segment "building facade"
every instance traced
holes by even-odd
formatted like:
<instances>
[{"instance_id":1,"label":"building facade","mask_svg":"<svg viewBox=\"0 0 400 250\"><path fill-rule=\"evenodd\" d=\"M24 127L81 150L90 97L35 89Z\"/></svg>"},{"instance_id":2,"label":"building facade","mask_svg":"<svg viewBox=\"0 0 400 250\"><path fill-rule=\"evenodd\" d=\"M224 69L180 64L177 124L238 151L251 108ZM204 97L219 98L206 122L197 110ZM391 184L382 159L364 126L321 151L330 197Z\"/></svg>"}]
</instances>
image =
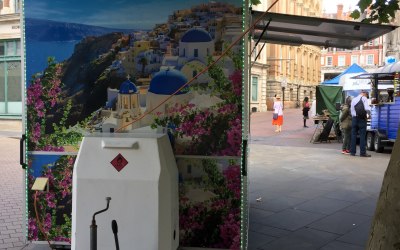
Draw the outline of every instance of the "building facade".
<instances>
[{"instance_id":1,"label":"building facade","mask_svg":"<svg viewBox=\"0 0 400 250\"><path fill-rule=\"evenodd\" d=\"M391 63L398 62L400 59L400 31L399 29L395 29L395 30L389 33L384 36L383 50L382 55L383 53L384 62L387 63ZM397 11L396 14L395 18L393 19L391 24L399 26L400 24L400 11Z\"/></svg>"},{"instance_id":2,"label":"building facade","mask_svg":"<svg viewBox=\"0 0 400 250\"><path fill-rule=\"evenodd\" d=\"M251 41L250 48L252 52L251 57L250 96L250 107L252 111L263 111L272 110L273 101L275 95L281 95L285 108L299 107L302 101L307 95L312 101L315 97L315 87L320 83L321 67L320 63L321 59L321 50L319 47L307 45L293 46L274 44L258 44L254 49L255 41ZM288 14L319 17L321 15L322 0L305 0L301 1L291 0L281 0L270 11L274 12ZM253 10L266 11L273 1L269 1L263 0L261 4L253 6Z\"/></svg>"},{"instance_id":3,"label":"building facade","mask_svg":"<svg viewBox=\"0 0 400 250\"><path fill-rule=\"evenodd\" d=\"M21 74L22 70L21 59L21 40L20 42L21 33L20 20L21 4L19 0L3 0L0 5L0 117L21 117L22 111L22 91Z\"/></svg>"},{"instance_id":4,"label":"building facade","mask_svg":"<svg viewBox=\"0 0 400 250\"><path fill-rule=\"evenodd\" d=\"M350 66L355 63L357 64L367 71L372 72L376 69L384 64L385 59L383 53L384 37L382 36L368 42L351 50L335 48L322 49L321 54L321 82L331 79L340 74ZM344 20L353 20L349 17L351 10L344 12L343 9L343 4L337 4L337 13L323 13L323 17Z\"/></svg>"}]
</instances>

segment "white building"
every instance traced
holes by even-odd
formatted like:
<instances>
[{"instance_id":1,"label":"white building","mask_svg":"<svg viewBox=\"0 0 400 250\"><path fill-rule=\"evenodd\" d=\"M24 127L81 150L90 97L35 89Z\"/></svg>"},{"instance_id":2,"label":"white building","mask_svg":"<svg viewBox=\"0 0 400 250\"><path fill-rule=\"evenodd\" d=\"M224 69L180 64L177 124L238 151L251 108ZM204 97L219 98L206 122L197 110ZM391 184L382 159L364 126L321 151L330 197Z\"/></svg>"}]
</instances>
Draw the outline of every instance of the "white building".
<instances>
[{"instance_id":1,"label":"white building","mask_svg":"<svg viewBox=\"0 0 400 250\"><path fill-rule=\"evenodd\" d=\"M167 68L173 68L179 70L184 74L187 79L191 79L199 73L203 69L207 66L207 61L209 56L213 56L215 49L214 41L211 36L207 31L202 28L197 27L189 30L184 34L180 40L179 45L178 56L165 56L162 64L164 69ZM204 74L199 77L192 83L206 83L209 79L208 74Z\"/></svg>"}]
</instances>

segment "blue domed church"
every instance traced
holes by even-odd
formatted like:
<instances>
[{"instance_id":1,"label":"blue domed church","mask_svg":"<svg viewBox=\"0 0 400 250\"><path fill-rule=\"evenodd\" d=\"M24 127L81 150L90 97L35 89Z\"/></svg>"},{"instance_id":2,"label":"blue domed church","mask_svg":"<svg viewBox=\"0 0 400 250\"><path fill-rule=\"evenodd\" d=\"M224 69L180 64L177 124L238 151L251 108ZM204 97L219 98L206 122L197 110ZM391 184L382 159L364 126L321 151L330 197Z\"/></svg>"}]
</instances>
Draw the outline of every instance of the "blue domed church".
<instances>
[{"instance_id":1,"label":"blue domed church","mask_svg":"<svg viewBox=\"0 0 400 250\"><path fill-rule=\"evenodd\" d=\"M128 77L128 79L121 83L118 94L117 104L116 111L117 111L116 118L123 118L126 120L130 120L131 118L135 118L140 115L141 115L141 112L139 102L139 95L137 87L135 85Z\"/></svg>"},{"instance_id":2,"label":"blue domed church","mask_svg":"<svg viewBox=\"0 0 400 250\"><path fill-rule=\"evenodd\" d=\"M174 69L167 68L166 70L162 70L154 75L153 79L151 80L150 85L148 91L155 94L160 95L170 95L174 94L179 95L186 93L188 88L186 88L179 90L187 81L187 78L179 71ZM179 91L176 93L174 92Z\"/></svg>"},{"instance_id":3,"label":"blue domed church","mask_svg":"<svg viewBox=\"0 0 400 250\"><path fill-rule=\"evenodd\" d=\"M167 112L169 107L175 106L177 104L188 102L191 97L187 87L183 87L188 81L186 77L179 70L167 68L156 73L150 83L146 98L146 111L148 112L155 108L155 110L151 112L155 115L163 116ZM173 95L169 100L163 103L170 95ZM146 121L151 122L151 119Z\"/></svg>"},{"instance_id":4,"label":"blue domed church","mask_svg":"<svg viewBox=\"0 0 400 250\"><path fill-rule=\"evenodd\" d=\"M215 46L214 41L209 33L203 28L199 27L195 27L190 29L184 33L179 42L178 56L166 56L163 61L163 68L167 67L174 68L181 71L187 79L191 79L199 73L203 69L207 66L208 57L213 55L215 51ZM193 83L206 83L209 79L207 73L202 75L193 81Z\"/></svg>"},{"instance_id":5,"label":"blue domed church","mask_svg":"<svg viewBox=\"0 0 400 250\"><path fill-rule=\"evenodd\" d=\"M185 33L182 37L179 43L179 57L184 58L188 61L195 60L200 61L205 64L207 63L207 57L213 55L214 51L214 42L211 36L207 31L202 28L192 28Z\"/></svg>"}]
</instances>

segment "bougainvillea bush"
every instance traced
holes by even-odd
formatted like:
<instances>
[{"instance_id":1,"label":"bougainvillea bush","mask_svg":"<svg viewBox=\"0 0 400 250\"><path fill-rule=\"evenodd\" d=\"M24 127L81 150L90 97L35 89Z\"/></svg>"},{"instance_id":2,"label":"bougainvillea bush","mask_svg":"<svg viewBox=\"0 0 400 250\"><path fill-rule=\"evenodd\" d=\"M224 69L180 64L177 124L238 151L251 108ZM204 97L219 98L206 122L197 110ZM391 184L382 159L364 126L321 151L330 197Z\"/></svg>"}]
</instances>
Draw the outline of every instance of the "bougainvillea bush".
<instances>
[{"instance_id":1,"label":"bougainvillea bush","mask_svg":"<svg viewBox=\"0 0 400 250\"><path fill-rule=\"evenodd\" d=\"M209 94L211 98L216 97L220 100L218 103L201 108L191 103L178 104L168 109L166 114L160 114L155 120L151 127L168 127L175 154L180 155L224 156L240 157L241 153L242 125L242 71L240 67L241 58L236 55L230 55L236 69L226 76L222 67L216 64L209 68L208 74L211 79L208 84L193 86L189 86L190 90ZM233 249L240 249L240 196L241 190L240 167L237 163L232 163L222 171L217 166L217 160L204 159L201 164L203 173L202 181L184 180L180 187L180 246ZM195 188L214 195L205 201L195 202L191 199L189 190ZM210 58L209 64L213 63Z\"/></svg>"},{"instance_id":2,"label":"bougainvillea bush","mask_svg":"<svg viewBox=\"0 0 400 250\"><path fill-rule=\"evenodd\" d=\"M188 155L192 154L201 155L234 156L240 156L242 125L242 87L242 71L239 69L234 70L230 76L226 77L222 67L216 64L209 69L208 73L212 80L205 86L191 86L190 89L204 91L222 100L214 106L207 108L199 108L195 105L190 103L178 104L168 109L166 114L156 118L152 126L154 128L158 126L168 127L174 139L173 141L179 145L174 145L175 153Z\"/></svg>"},{"instance_id":3,"label":"bougainvillea bush","mask_svg":"<svg viewBox=\"0 0 400 250\"><path fill-rule=\"evenodd\" d=\"M62 118L57 124L52 124L54 132L45 134L46 121L46 117L53 108L54 110L61 97L62 85L61 79L62 75L62 63L56 63L52 57L48 57L48 66L44 72L34 75L30 83L27 87L27 100L26 98L27 113L28 149L31 151L65 151L63 146L70 145L77 145L82 139L82 133L77 130L65 127L65 123L68 118L69 113L72 107L72 103L69 100L64 110ZM77 126L84 124L87 121L84 121Z\"/></svg>"},{"instance_id":4,"label":"bougainvillea bush","mask_svg":"<svg viewBox=\"0 0 400 250\"><path fill-rule=\"evenodd\" d=\"M202 168L204 172L201 182L185 181L181 184L180 193L180 241L181 246L189 246L230 249L240 249L240 166L232 162L221 172L217 166L217 160L208 160L202 160ZM193 201L187 194L188 189L195 187L201 188L206 192L210 192L214 195L209 199L202 202Z\"/></svg>"},{"instance_id":5,"label":"bougainvillea bush","mask_svg":"<svg viewBox=\"0 0 400 250\"><path fill-rule=\"evenodd\" d=\"M71 230L72 184L72 175L75 156L62 156L52 165L47 165L42 167L41 173L40 177L47 177L49 181L49 191L41 192L37 192L37 208L39 221L44 231L43 233L40 230L35 211L34 204L35 191L30 191L35 177L31 171L28 175L29 182L28 183L28 205L29 203L28 212L28 239L32 241L43 240L47 239L43 234L44 232L50 241L61 241L70 242L71 236ZM30 163L30 166L32 170L32 164Z\"/></svg>"}]
</instances>

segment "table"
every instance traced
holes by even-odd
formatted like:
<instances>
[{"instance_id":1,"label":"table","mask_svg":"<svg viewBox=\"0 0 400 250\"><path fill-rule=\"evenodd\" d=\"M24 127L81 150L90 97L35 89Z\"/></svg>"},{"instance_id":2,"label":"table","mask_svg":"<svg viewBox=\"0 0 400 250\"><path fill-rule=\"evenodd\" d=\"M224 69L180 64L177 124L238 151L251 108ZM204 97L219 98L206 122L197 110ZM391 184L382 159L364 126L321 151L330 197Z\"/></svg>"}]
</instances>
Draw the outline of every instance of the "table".
<instances>
[{"instance_id":1,"label":"table","mask_svg":"<svg viewBox=\"0 0 400 250\"><path fill-rule=\"evenodd\" d=\"M329 116L316 116L312 117L314 123L317 122L317 125L311 138L310 143L313 143L317 140L316 136L321 133L317 133L317 131L319 132L323 130L324 126L324 125L329 118Z\"/></svg>"}]
</instances>

